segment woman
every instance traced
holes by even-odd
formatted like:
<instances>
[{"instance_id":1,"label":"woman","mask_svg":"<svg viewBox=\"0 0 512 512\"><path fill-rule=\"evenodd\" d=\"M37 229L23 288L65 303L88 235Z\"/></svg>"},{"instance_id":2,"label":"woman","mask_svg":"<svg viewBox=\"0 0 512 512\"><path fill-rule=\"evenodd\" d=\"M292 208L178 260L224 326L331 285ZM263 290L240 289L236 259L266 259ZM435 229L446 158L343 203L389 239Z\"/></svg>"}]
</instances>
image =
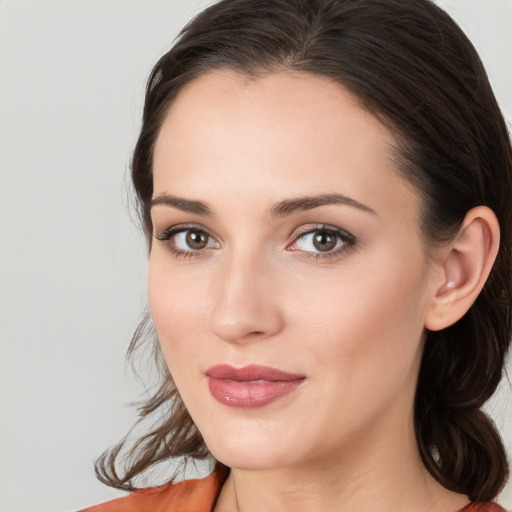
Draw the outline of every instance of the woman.
<instances>
[{"instance_id":1,"label":"woman","mask_svg":"<svg viewBox=\"0 0 512 512\"><path fill-rule=\"evenodd\" d=\"M132 175L150 251L148 289L150 312L159 340L154 353L163 377L160 388L140 409L144 420L157 413L160 420L130 448L126 439L97 462L98 477L110 486L135 491L135 477L172 457L215 460L215 470L208 478L143 490L88 510L96 512L115 510L250 512L255 511L497 511L503 509L492 502L506 481L509 467L497 429L480 409L499 383L511 335L512 153L506 127L477 54L463 33L444 12L427 0L226 0L209 7L186 27L174 47L158 61L148 82L142 130L134 153ZM131 343L132 354L150 328L143 323Z\"/></svg>"}]
</instances>

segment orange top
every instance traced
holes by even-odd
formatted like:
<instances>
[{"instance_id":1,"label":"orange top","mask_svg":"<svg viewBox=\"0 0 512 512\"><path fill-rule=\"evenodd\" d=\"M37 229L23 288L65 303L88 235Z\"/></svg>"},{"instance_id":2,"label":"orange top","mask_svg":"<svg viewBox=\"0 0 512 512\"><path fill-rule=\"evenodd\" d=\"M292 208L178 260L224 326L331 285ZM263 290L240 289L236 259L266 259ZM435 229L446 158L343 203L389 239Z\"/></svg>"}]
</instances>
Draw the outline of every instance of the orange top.
<instances>
[{"instance_id":1,"label":"orange top","mask_svg":"<svg viewBox=\"0 0 512 512\"><path fill-rule=\"evenodd\" d=\"M476 502L468 505L458 512L508 512L504 508L499 505L495 503L480 503L482 502L476 503Z\"/></svg>"},{"instance_id":2,"label":"orange top","mask_svg":"<svg viewBox=\"0 0 512 512\"><path fill-rule=\"evenodd\" d=\"M125 497L112 500L108 502L85 509L79 512L211 512L214 506L225 478L225 473L222 471L213 473L202 479L193 479L157 487L137 491ZM507 512L502 507L494 503L472 503L458 512Z\"/></svg>"},{"instance_id":3,"label":"orange top","mask_svg":"<svg viewBox=\"0 0 512 512\"><path fill-rule=\"evenodd\" d=\"M213 472L205 478L185 480L177 483L135 491L127 496L85 509L79 512L211 512L215 504L226 475L225 471Z\"/></svg>"}]
</instances>

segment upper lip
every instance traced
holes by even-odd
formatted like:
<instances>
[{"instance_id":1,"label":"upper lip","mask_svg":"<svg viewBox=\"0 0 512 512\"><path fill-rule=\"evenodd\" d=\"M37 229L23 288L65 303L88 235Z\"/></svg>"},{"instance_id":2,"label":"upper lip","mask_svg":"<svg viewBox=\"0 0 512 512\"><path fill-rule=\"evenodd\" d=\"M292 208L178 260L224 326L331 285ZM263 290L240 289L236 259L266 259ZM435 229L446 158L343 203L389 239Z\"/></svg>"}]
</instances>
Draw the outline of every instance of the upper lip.
<instances>
[{"instance_id":1,"label":"upper lip","mask_svg":"<svg viewBox=\"0 0 512 512\"><path fill-rule=\"evenodd\" d=\"M212 378L243 382L252 381L290 381L306 378L302 375L294 374L270 367L258 365L251 365L240 368L236 368L227 364L222 364L211 367L205 371L206 375Z\"/></svg>"}]
</instances>

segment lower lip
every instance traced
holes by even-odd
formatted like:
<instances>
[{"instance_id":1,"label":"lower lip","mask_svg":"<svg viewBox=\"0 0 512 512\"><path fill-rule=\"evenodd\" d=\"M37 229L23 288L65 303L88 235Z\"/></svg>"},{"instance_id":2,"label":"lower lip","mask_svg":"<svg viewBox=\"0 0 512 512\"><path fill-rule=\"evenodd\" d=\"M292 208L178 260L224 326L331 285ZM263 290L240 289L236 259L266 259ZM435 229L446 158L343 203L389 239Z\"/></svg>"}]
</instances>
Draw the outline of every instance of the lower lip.
<instances>
[{"instance_id":1,"label":"lower lip","mask_svg":"<svg viewBox=\"0 0 512 512\"><path fill-rule=\"evenodd\" d=\"M265 406L293 392L303 383L304 379L299 379L288 381L237 381L208 377L208 384L210 392L215 399L222 404L235 408L255 408Z\"/></svg>"}]
</instances>

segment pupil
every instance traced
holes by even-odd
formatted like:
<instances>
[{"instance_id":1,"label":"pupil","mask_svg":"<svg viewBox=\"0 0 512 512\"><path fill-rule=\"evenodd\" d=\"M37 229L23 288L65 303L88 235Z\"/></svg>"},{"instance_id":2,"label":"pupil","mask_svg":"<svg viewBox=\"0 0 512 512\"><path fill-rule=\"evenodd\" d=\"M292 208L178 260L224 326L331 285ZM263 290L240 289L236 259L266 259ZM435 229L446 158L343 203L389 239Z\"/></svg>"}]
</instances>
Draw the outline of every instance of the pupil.
<instances>
[{"instance_id":1,"label":"pupil","mask_svg":"<svg viewBox=\"0 0 512 512\"><path fill-rule=\"evenodd\" d=\"M323 252L328 251L334 248L336 243L336 236L325 232L320 232L314 236L313 243L316 249Z\"/></svg>"},{"instance_id":2,"label":"pupil","mask_svg":"<svg viewBox=\"0 0 512 512\"><path fill-rule=\"evenodd\" d=\"M188 246L193 249L200 249L204 248L207 244L207 237L204 233L198 232L190 232L187 234L186 241Z\"/></svg>"}]
</instances>

